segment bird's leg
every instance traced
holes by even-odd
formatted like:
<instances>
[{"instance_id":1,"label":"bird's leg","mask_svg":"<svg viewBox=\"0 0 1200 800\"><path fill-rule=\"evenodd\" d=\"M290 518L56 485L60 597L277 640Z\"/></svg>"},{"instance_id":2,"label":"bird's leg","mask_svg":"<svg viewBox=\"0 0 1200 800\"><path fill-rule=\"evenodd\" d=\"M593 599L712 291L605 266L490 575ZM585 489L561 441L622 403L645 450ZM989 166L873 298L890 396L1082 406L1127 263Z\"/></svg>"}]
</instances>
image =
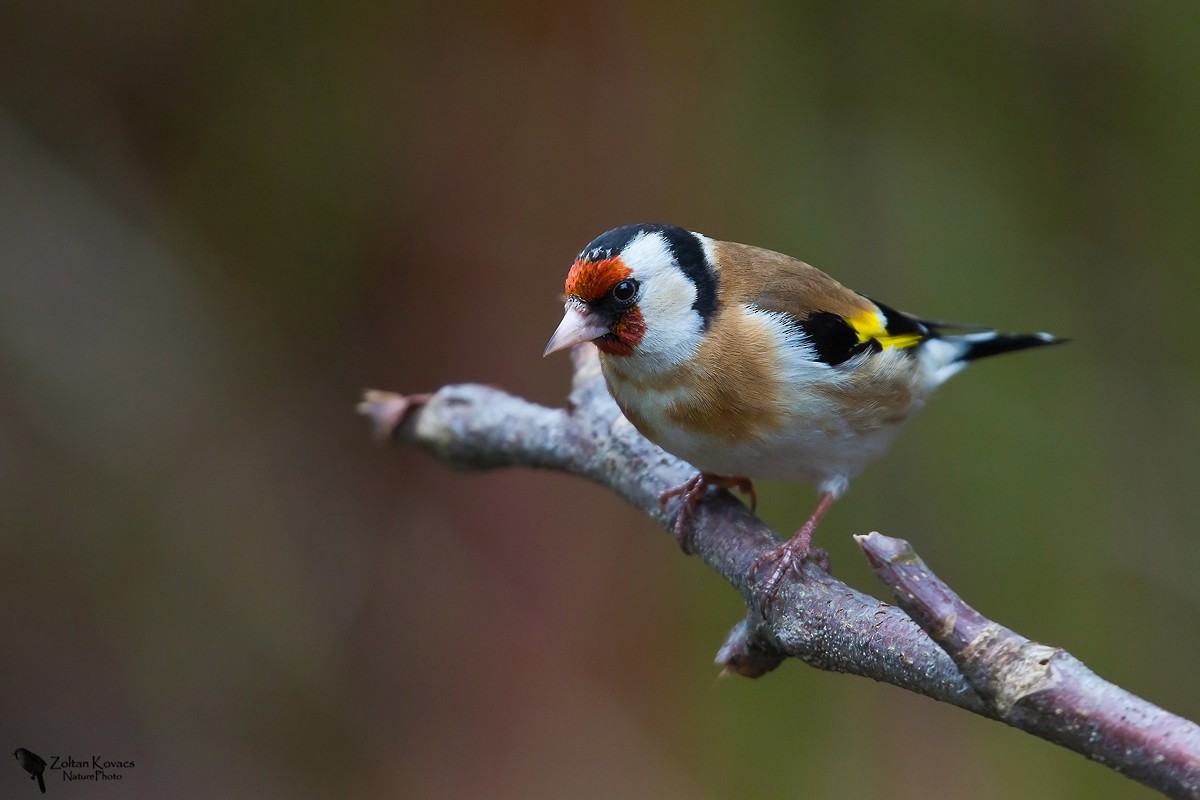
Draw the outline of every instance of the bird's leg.
<instances>
[{"instance_id":1,"label":"bird's leg","mask_svg":"<svg viewBox=\"0 0 1200 800\"><path fill-rule=\"evenodd\" d=\"M673 531L678 543L685 554L691 554L691 528L689 522L698 504L711 485L723 489L737 488L749 497L752 511L756 507L757 499L752 482L746 477L726 477L703 471L699 471L683 484L663 491L659 496L659 509L665 509L668 502L676 496L683 498Z\"/></svg>"},{"instance_id":2,"label":"bird's leg","mask_svg":"<svg viewBox=\"0 0 1200 800\"><path fill-rule=\"evenodd\" d=\"M790 569L797 568L804 559L810 555L814 555L824 570L828 570L828 556L823 551L811 547L812 537L816 527L831 505L834 499L833 493L823 492L815 510L798 531L788 540L759 556L752 567L752 574L757 573L760 568L769 563L774 563L774 568L761 590L761 611L765 617L770 608L782 579Z\"/></svg>"}]
</instances>

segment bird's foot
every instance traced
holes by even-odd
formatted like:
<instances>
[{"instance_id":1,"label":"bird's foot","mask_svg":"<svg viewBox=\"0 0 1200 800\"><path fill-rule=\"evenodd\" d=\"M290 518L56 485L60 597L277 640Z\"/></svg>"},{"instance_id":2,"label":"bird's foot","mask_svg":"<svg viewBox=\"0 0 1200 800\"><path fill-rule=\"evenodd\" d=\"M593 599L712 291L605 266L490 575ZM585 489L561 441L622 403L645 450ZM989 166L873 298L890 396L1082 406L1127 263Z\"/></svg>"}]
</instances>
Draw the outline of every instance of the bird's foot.
<instances>
[{"instance_id":1,"label":"bird's foot","mask_svg":"<svg viewBox=\"0 0 1200 800\"><path fill-rule=\"evenodd\" d=\"M683 484L663 491L659 496L659 509L664 509L672 498L681 497L682 501L673 532L683 552L690 555L693 551L691 546L692 528L689 524L698 504L711 485L723 489L737 488L749 497L751 511L757 507L757 497L752 482L746 477L727 477L699 471Z\"/></svg>"},{"instance_id":2,"label":"bird's foot","mask_svg":"<svg viewBox=\"0 0 1200 800\"><path fill-rule=\"evenodd\" d=\"M817 525L834 499L831 494L825 493L811 516L797 532L788 540L760 555L751 566L751 575L757 575L761 569L769 564L773 566L770 574L760 588L760 612L763 617L767 617L775 601L783 579L794 569L798 575L801 564L806 560L812 561L824 571L829 572L830 562L827 552L810 544Z\"/></svg>"},{"instance_id":3,"label":"bird's foot","mask_svg":"<svg viewBox=\"0 0 1200 800\"><path fill-rule=\"evenodd\" d=\"M760 588L760 612L764 619L768 616L775 601L784 578L793 570L799 575L801 566L804 561L812 561L824 571L829 572L830 560L828 554L824 549L812 546L811 541L799 542L801 537L797 536L758 556L752 567L752 574L757 575L765 566L772 565L771 572Z\"/></svg>"}]
</instances>

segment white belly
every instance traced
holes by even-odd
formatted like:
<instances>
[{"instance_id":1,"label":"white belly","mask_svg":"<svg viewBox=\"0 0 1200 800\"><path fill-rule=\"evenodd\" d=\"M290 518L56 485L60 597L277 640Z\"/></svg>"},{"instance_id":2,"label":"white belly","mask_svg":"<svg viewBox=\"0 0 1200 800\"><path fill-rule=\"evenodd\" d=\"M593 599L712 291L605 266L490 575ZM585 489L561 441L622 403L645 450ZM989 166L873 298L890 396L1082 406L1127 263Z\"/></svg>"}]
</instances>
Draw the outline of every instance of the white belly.
<instances>
[{"instance_id":1,"label":"white belly","mask_svg":"<svg viewBox=\"0 0 1200 800\"><path fill-rule=\"evenodd\" d=\"M829 421L795 416L782 428L751 440L730 441L726 438L687 430L672 425L666 417L651 413L647 417L657 445L704 471L721 475L796 481L814 485L838 495L844 492L849 480L888 449L899 432L899 425L894 425L858 432Z\"/></svg>"},{"instance_id":2,"label":"white belly","mask_svg":"<svg viewBox=\"0 0 1200 800\"><path fill-rule=\"evenodd\" d=\"M707 431L679 424L679 409L690 402L691 394L682 384L657 389L646 380L631 381L605 363L605 377L614 399L635 427L661 448L711 474L805 482L839 497L850 483L850 479L885 452L899 434L901 423L924 404L926 395L906 378L896 378L906 390L890 396L886 391L849 410L826 390L829 383L814 384L807 377L815 367L809 363L792 370L773 427L748 432L733 419L725 430L713 428ZM894 357L889 354L877 359L886 369Z\"/></svg>"}]
</instances>

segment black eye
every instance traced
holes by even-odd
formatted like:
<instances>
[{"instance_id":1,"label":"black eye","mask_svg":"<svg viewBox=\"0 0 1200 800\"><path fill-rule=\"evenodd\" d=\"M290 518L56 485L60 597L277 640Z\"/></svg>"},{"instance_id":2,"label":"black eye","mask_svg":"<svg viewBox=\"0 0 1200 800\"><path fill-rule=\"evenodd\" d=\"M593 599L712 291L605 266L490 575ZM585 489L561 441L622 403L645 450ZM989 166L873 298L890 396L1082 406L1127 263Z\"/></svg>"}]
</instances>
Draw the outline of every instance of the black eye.
<instances>
[{"instance_id":1,"label":"black eye","mask_svg":"<svg viewBox=\"0 0 1200 800\"><path fill-rule=\"evenodd\" d=\"M632 304L636 297L639 286L638 282L633 279L624 279L617 283L612 289L610 293L612 298L620 305L625 306Z\"/></svg>"}]
</instances>

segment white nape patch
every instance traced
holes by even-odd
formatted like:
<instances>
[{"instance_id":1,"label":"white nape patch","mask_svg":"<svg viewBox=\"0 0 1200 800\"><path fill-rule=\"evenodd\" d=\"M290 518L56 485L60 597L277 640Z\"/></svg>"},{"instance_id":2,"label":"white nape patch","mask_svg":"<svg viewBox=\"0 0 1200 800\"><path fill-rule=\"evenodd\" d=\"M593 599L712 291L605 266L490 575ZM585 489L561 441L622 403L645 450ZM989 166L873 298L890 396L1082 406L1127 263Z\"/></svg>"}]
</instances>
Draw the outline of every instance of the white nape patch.
<instances>
[{"instance_id":1,"label":"white nape patch","mask_svg":"<svg viewBox=\"0 0 1200 800\"><path fill-rule=\"evenodd\" d=\"M689 232L699 241L707 263L711 265L716 263L714 243L712 239L698 232L693 231Z\"/></svg>"},{"instance_id":2,"label":"white nape patch","mask_svg":"<svg viewBox=\"0 0 1200 800\"><path fill-rule=\"evenodd\" d=\"M654 371L668 370L693 358L702 340L703 320L693 307L697 294L696 286L677 264L665 237L657 233L643 233L632 240L621 252L621 259L640 283L637 305L646 325L646 334L635 349L635 357L639 368Z\"/></svg>"}]
</instances>

